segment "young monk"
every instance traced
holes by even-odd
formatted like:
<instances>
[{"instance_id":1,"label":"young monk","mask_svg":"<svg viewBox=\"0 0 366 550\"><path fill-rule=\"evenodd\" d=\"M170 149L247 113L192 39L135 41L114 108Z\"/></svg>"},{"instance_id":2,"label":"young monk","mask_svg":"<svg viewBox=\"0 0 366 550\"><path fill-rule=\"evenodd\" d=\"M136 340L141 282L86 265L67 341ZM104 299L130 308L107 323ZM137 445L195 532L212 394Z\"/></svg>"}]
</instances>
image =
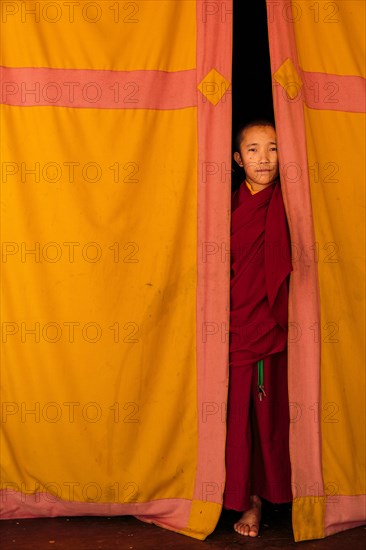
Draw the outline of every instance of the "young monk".
<instances>
[{"instance_id":1,"label":"young monk","mask_svg":"<svg viewBox=\"0 0 366 550\"><path fill-rule=\"evenodd\" d=\"M244 512L233 528L243 536L256 537L259 531L261 515L261 497L273 503L284 503L292 500L290 480L289 440L289 410L287 388L287 340L288 278L292 268L289 235L280 186L275 126L268 121L257 121L240 128L237 137L237 145L234 159L245 172L245 178L240 187L233 195L232 212L231 261L230 371L226 457L227 475L223 507Z\"/></svg>"}]
</instances>

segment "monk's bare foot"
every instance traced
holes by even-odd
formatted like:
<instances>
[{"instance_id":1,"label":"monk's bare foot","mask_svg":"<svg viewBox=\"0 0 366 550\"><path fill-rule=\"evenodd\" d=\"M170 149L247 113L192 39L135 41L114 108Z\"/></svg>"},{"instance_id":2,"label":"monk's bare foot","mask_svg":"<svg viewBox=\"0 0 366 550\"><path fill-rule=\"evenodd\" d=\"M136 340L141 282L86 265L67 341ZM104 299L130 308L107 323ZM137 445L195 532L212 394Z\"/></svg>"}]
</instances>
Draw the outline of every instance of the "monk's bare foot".
<instances>
[{"instance_id":1,"label":"monk's bare foot","mask_svg":"<svg viewBox=\"0 0 366 550\"><path fill-rule=\"evenodd\" d=\"M261 518L261 501L259 497L255 495L250 497L251 508L243 513L242 517L240 518L238 522L234 524L234 530L238 533L245 536L254 537L258 536Z\"/></svg>"}]
</instances>

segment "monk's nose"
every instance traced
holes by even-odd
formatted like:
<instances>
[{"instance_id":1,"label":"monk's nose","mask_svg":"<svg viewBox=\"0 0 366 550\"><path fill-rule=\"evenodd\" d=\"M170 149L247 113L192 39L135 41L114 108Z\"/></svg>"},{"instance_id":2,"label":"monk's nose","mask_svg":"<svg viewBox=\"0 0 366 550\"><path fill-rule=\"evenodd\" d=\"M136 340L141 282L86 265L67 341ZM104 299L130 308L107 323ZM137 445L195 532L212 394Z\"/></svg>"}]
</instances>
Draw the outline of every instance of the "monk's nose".
<instances>
[{"instance_id":1,"label":"monk's nose","mask_svg":"<svg viewBox=\"0 0 366 550\"><path fill-rule=\"evenodd\" d=\"M270 162L269 155L266 153L262 153L264 154L261 154L259 162L262 163L268 163Z\"/></svg>"}]
</instances>

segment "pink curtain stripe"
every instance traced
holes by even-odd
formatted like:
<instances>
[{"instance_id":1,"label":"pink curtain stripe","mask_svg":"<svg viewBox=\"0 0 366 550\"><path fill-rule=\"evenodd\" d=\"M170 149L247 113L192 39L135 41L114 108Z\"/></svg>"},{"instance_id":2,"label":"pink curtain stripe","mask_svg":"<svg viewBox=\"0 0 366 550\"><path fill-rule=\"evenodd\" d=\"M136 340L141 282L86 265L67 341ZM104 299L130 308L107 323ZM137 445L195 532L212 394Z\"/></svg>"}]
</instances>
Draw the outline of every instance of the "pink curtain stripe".
<instances>
[{"instance_id":1,"label":"pink curtain stripe","mask_svg":"<svg viewBox=\"0 0 366 550\"><path fill-rule=\"evenodd\" d=\"M318 487L320 495L324 494L321 453L321 435L309 411L321 402L320 379L320 344L315 342L311 332L307 328L320 319L320 304L317 268L311 248L315 241L308 170L303 105L302 101L290 101L281 86L275 84L273 91L277 130L280 152L281 179L294 253L293 263L294 269L291 279L289 315L289 395L291 414L290 440L293 492L294 497L312 496L314 486ZM269 34L272 74L289 58L298 70L297 55L293 25L289 18L278 17L269 19ZM286 5L285 0L280 0L280 4ZM294 169L299 177L294 178Z\"/></svg>"},{"instance_id":2,"label":"pink curtain stripe","mask_svg":"<svg viewBox=\"0 0 366 550\"><path fill-rule=\"evenodd\" d=\"M331 535L340 531L363 525L365 522L366 500L366 495L338 496L327 497L327 503L325 515L325 536Z\"/></svg>"},{"instance_id":3,"label":"pink curtain stripe","mask_svg":"<svg viewBox=\"0 0 366 550\"><path fill-rule=\"evenodd\" d=\"M309 108L317 109L341 111L357 113L361 113L365 112L366 100L366 82L363 77L355 76L329 74L313 72L307 72L300 69L298 70L304 85L298 93L303 95L304 101Z\"/></svg>"},{"instance_id":4,"label":"pink curtain stripe","mask_svg":"<svg viewBox=\"0 0 366 550\"><path fill-rule=\"evenodd\" d=\"M79 69L21 68L1 67L1 75L2 87L1 103L16 106L43 106L102 109L177 109L195 106L197 102L196 85L196 69L173 72L157 71L153 70L119 71Z\"/></svg>"},{"instance_id":5,"label":"pink curtain stripe","mask_svg":"<svg viewBox=\"0 0 366 550\"><path fill-rule=\"evenodd\" d=\"M227 398L228 366L229 286L229 227L231 183L231 95L227 92L215 107L198 90L198 180L197 307L197 371L199 424L197 474L194 499L222 503L225 475L226 403ZM199 0L197 4L197 86L213 68L231 82L232 35L232 0L210 3Z\"/></svg>"},{"instance_id":6,"label":"pink curtain stripe","mask_svg":"<svg viewBox=\"0 0 366 550\"><path fill-rule=\"evenodd\" d=\"M143 503L111 503L67 501L59 499L54 494L46 493L25 494L12 490L1 490L0 495L1 508L4 508L1 515L1 519L47 517L68 516L66 515L79 516L92 515L96 516L113 515L134 515L147 522L155 522L155 515L166 526L170 526L174 529L184 529L188 520L192 501L181 499L164 499ZM21 509L21 516L17 513Z\"/></svg>"}]
</instances>

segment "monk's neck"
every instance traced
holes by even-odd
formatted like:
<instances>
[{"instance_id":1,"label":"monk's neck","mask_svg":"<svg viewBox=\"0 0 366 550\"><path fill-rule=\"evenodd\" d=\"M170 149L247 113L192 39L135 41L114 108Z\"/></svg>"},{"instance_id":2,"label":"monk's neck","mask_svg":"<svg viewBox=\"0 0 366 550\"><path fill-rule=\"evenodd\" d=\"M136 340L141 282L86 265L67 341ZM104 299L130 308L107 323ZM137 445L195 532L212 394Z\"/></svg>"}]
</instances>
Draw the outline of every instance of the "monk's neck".
<instances>
[{"instance_id":1,"label":"monk's neck","mask_svg":"<svg viewBox=\"0 0 366 550\"><path fill-rule=\"evenodd\" d=\"M276 180L268 185L263 186L254 184L254 185L245 180L245 184L252 196L253 195L254 195L261 192L268 188L273 186L276 182Z\"/></svg>"}]
</instances>

